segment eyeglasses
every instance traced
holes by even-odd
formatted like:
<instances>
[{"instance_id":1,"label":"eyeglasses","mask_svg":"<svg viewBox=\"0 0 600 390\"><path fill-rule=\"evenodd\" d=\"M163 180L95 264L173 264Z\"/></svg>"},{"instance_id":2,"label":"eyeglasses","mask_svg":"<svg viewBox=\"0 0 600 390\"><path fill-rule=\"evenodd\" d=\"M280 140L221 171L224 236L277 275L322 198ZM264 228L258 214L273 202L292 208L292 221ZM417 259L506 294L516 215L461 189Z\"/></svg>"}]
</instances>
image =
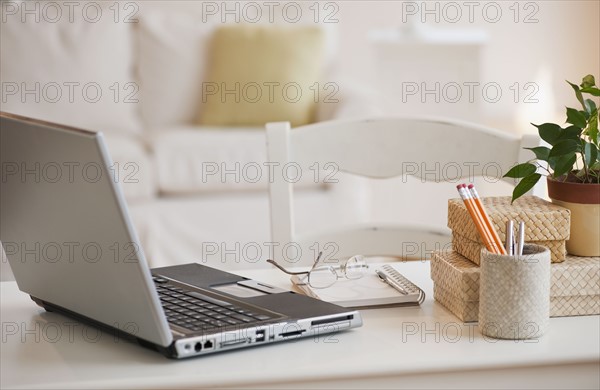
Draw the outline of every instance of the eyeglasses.
<instances>
[{"instance_id":1,"label":"eyeglasses","mask_svg":"<svg viewBox=\"0 0 600 390\"><path fill-rule=\"evenodd\" d=\"M319 252L318 256L314 262L312 267L309 271L301 272L292 272L287 270L273 260L270 259L266 261L272 264L285 273L291 275L306 275L307 282L312 288L319 289L326 288L332 286L338 279L345 278L353 280L362 278L368 268L364 257L360 255L353 256L341 264L336 266L322 265L318 265L323 253Z\"/></svg>"}]
</instances>

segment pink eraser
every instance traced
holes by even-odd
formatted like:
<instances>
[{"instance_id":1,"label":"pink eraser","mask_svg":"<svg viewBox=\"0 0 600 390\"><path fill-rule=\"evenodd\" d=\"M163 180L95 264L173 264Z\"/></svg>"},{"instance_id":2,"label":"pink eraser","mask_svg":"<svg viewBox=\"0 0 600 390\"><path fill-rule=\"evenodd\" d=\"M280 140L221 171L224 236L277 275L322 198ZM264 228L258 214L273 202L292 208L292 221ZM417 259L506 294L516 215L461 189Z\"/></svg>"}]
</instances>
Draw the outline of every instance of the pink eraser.
<instances>
[{"instance_id":1,"label":"pink eraser","mask_svg":"<svg viewBox=\"0 0 600 390\"><path fill-rule=\"evenodd\" d=\"M468 187L470 189L471 189L475 186L473 184L469 184Z\"/></svg>"},{"instance_id":2,"label":"pink eraser","mask_svg":"<svg viewBox=\"0 0 600 390\"><path fill-rule=\"evenodd\" d=\"M456 186L457 190L460 190L462 187L462 185L460 184Z\"/></svg>"}]
</instances>

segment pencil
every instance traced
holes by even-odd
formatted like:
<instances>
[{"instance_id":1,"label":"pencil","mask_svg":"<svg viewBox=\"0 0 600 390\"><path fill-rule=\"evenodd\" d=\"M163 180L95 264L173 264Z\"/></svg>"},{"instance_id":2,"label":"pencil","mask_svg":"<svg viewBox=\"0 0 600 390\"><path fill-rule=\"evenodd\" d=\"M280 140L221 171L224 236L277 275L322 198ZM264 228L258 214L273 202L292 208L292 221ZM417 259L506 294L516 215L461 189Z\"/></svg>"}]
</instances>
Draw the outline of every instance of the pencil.
<instances>
[{"instance_id":1,"label":"pencil","mask_svg":"<svg viewBox=\"0 0 600 390\"><path fill-rule=\"evenodd\" d=\"M499 253L493 244L493 239L488 231L482 218L479 214L479 212L469 192L466 188L466 184L461 184L456 187L472 219L475 224L476 228L480 235L488 251L492 253Z\"/></svg>"},{"instance_id":2,"label":"pencil","mask_svg":"<svg viewBox=\"0 0 600 390\"><path fill-rule=\"evenodd\" d=\"M470 191L475 203L490 234L494 244L497 249L497 253L505 255L507 254L506 248L502 244L501 240L490 219L475 188L473 184L469 184L468 188Z\"/></svg>"}]
</instances>

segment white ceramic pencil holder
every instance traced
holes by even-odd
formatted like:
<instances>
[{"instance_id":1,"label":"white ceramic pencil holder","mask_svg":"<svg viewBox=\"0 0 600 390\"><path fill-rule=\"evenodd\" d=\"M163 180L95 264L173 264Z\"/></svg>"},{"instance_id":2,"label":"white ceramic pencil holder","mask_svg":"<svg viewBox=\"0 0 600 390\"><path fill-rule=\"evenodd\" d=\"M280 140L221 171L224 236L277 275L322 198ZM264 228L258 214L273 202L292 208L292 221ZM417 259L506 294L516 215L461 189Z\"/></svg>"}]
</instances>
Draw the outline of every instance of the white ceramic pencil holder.
<instances>
[{"instance_id":1,"label":"white ceramic pencil holder","mask_svg":"<svg viewBox=\"0 0 600 390\"><path fill-rule=\"evenodd\" d=\"M548 327L549 323L550 289L551 267L550 252L547 248L537 245L525 245L523 249L523 255L508 256L491 253L484 248L481 253L479 316L479 327L482 334L493 338L517 340L537 338L544 334Z\"/></svg>"}]
</instances>

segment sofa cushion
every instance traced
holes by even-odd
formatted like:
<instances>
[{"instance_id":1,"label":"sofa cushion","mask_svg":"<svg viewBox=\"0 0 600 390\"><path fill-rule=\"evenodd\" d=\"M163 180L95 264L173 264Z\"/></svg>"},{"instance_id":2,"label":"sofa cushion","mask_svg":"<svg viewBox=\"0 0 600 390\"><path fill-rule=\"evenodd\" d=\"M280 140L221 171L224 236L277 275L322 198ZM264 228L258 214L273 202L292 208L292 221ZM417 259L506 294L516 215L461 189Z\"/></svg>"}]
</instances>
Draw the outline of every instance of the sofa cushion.
<instances>
[{"instance_id":1,"label":"sofa cushion","mask_svg":"<svg viewBox=\"0 0 600 390\"><path fill-rule=\"evenodd\" d=\"M141 112L144 124L150 128L163 128L167 126L190 124L194 122L198 115L202 79L205 72L206 55L210 34L214 28L211 24L199 23L200 17L196 14L189 14L167 10L160 12L149 10L141 14L138 33L139 51L139 73L143 102Z\"/></svg>"},{"instance_id":2,"label":"sofa cushion","mask_svg":"<svg viewBox=\"0 0 600 390\"><path fill-rule=\"evenodd\" d=\"M2 83L2 110L14 113L92 130L119 133L138 133L141 129L137 109L139 97L138 84L133 76L133 59L131 23L115 23L113 10L108 9L113 3L91 3L85 6L79 4L32 2L9 2L10 12L3 6L3 19L0 37L0 79ZM20 8L26 8L32 12L24 14Z\"/></svg>"},{"instance_id":3,"label":"sofa cushion","mask_svg":"<svg viewBox=\"0 0 600 390\"><path fill-rule=\"evenodd\" d=\"M154 155L159 191L165 194L183 194L232 190L266 190L268 186L268 178L270 166L266 161L266 136L263 128L233 128L225 130L212 127L177 127L158 131L150 138ZM272 166L272 172L277 175L284 175L301 188L322 186L323 175L317 174L308 167L301 168L291 165L287 167Z\"/></svg>"},{"instance_id":4,"label":"sofa cushion","mask_svg":"<svg viewBox=\"0 0 600 390\"><path fill-rule=\"evenodd\" d=\"M297 126L310 123L315 120L316 101L313 90L315 83L319 82L322 76L324 36L319 27L295 27L251 26L241 25L222 27L216 30L212 42L207 76L202 85L202 98L203 110L200 116L200 122L205 125L228 126L263 126L266 122L288 121Z\"/></svg>"},{"instance_id":5,"label":"sofa cushion","mask_svg":"<svg viewBox=\"0 0 600 390\"><path fill-rule=\"evenodd\" d=\"M128 202L133 201L146 200L155 196L157 192L153 162L148 152L145 147L137 138L125 135L113 134L106 133L105 139L108 150L112 160L111 170L115 180L121 187L125 197Z\"/></svg>"},{"instance_id":6,"label":"sofa cushion","mask_svg":"<svg viewBox=\"0 0 600 390\"><path fill-rule=\"evenodd\" d=\"M257 163L262 164L266 159L266 152L265 148L266 138L263 131L259 129L232 129L226 132L213 128L182 127L165 131L160 131L152 137L152 145L154 152L159 190L163 193L170 194L177 194L238 189L255 189L266 188L267 181L263 174L257 181L254 176L250 177L249 168ZM226 174L228 170L236 173ZM245 168L247 175L242 174Z\"/></svg>"}]
</instances>

